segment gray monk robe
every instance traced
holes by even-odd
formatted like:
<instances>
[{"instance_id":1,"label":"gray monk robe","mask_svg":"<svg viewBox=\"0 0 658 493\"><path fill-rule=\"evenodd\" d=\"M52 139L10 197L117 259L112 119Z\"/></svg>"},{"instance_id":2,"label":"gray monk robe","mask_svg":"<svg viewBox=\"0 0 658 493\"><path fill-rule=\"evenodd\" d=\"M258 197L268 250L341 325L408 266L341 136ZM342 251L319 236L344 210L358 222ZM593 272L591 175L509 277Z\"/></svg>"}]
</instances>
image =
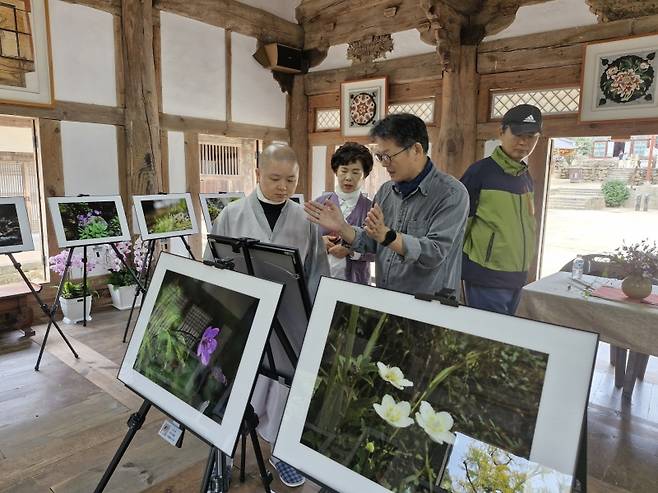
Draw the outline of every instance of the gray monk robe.
<instances>
[{"instance_id":1,"label":"gray monk robe","mask_svg":"<svg viewBox=\"0 0 658 493\"><path fill-rule=\"evenodd\" d=\"M225 207L213 225L212 234L238 238L245 237L257 239L265 243L269 243L297 248L304 266L304 270L311 301L315 298L318 284L321 276L329 276L329 266L326 252L319 229L316 225L307 220L302 206L290 200L286 201L272 231L261 205L256 190L249 196L231 203ZM276 436L288 391L286 386L260 375L251 401L260 421L258 432L268 441L272 442ZM299 309L298 303L286 303L286 289L284 293L279 310L279 318L294 349L299 354L306 328L305 321L300 321L299 315L290 311ZM270 337L272 350L278 362L286 359L276 337ZM293 333L291 326L299 325ZM207 249L205 256L212 258Z\"/></svg>"}]
</instances>

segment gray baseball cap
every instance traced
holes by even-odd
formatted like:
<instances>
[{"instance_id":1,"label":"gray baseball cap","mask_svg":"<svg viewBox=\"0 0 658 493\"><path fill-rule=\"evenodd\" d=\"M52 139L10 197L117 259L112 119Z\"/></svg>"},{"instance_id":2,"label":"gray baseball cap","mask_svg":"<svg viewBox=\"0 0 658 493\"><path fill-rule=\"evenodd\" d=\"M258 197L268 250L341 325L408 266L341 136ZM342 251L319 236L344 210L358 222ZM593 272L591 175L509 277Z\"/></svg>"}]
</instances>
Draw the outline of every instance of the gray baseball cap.
<instances>
[{"instance_id":1,"label":"gray baseball cap","mask_svg":"<svg viewBox=\"0 0 658 493\"><path fill-rule=\"evenodd\" d=\"M543 120L540 109L535 106L528 104L522 104L510 109L503 117L502 122L502 126L509 126L514 135L532 134L541 132Z\"/></svg>"}]
</instances>

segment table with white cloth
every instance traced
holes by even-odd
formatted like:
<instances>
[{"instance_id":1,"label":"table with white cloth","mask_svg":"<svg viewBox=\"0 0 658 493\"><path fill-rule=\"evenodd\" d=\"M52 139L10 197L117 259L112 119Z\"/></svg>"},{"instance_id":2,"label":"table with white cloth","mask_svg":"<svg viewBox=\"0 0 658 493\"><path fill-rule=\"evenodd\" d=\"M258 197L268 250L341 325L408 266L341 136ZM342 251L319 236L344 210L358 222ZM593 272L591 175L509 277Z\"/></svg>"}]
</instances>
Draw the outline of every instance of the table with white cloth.
<instances>
[{"instance_id":1,"label":"table with white cloth","mask_svg":"<svg viewBox=\"0 0 658 493\"><path fill-rule=\"evenodd\" d=\"M637 376L643 377L649 355L658 355L658 307L653 305L620 301L614 301L593 296L590 292L602 286L621 287L621 281L613 279L584 275L581 280L573 280L570 273L558 272L527 285L523 288L516 316L598 333L601 340L612 344L611 361L615 366L615 386L624 388L623 394L627 397L631 397ZM653 293L658 293L658 287L653 285ZM629 350L628 363L626 361L626 351Z\"/></svg>"}]
</instances>

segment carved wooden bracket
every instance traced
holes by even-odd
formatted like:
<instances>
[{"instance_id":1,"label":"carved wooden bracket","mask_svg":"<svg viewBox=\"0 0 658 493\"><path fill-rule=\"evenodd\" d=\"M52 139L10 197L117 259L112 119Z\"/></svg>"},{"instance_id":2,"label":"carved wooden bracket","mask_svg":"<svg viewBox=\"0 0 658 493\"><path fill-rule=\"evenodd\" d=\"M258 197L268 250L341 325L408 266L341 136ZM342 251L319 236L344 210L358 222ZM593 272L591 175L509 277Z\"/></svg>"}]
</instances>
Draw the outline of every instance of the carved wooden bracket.
<instances>
[{"instance_id":1,"label":"carved wooden bracket","mask_svg":"<svg viewBox=\"0 0 658 493\"><path fill-rule=\"evenodd\" d=\"M461 28L464 24L466 19L452 8L439 0L420 0L420 5L427 17L429 22L429 26L426 25L422 26L425 31L421 31L421 38L426 42L436 45L436 49L443 67L445 71L457 71L458 56L457 51L461 43Z\"/></svg>"},{"instance_id":2,"label":"carved wooden bracket","mask_svg":"<svg viewBox=\"0 0 658 493\"><path fill-rule=\"evenodd\" d=\"M393 51L394 46L392 38L390 34L370 36L366 38L348 43L347 58L354 63L370 63L380 58L385 58L386 53Z\"/></svg>"},{"instance_id":3,"label":"carved wooden bracket","mask_svg":"<svg viewBox=\"0 0 658 493\"><path fill-rule=\"evenodd\" d=\"M631 18L634 18L658 14L658 1L652 0L585 0L590 7L590 11L597 15L599 22L606 22Z\"/></svg>"}]
</instances>

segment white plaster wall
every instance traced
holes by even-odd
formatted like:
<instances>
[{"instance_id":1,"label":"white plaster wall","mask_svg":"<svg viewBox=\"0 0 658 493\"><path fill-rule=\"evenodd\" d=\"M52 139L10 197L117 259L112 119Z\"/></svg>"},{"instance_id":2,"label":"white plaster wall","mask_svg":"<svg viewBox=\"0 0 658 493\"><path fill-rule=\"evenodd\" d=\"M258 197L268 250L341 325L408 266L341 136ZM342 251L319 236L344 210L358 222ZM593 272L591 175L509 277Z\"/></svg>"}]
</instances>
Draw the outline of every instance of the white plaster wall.
<instances>
[{"instance_id":1,"label":"white plaster wall","mask_svg":"<svg viewBox=\"0 0 658 493\"><path fill-rule=\"evenodd\" d=\"M262 67L253 57L257 47L257 39L236 33L232 33L232 80L231 84L232 96L232 119L237 122L285 128L286 124L286 95L281 90L278 83L273 79L271 71Z\"/></svg>"},{"instance_id":2,"label":"white plaster wall","mask_svg":"<svg viewBox=\"0 0 658 493\"><path fill-rule=\"evenodd\" d=\"M169 172L169 193L182 193L186 192L186 176L185 153L184 132L168 132L168 150ZM177 238L167 240L169 251L174 254L187 257L188 253L181 240ZM193 196L191 200L195 201L199 198ZM196 219L203 221L203 218Z\"/></svg>"},{"instance_id":3,"label":"white plaster wall","mask_svg":"<svg viewBox=\"0 0 658 493\"><path fill-rule=\"evenodd\" d=\"M110 125L61 121L61 132L65 195L85 194L94 195L116 195L120 194L118 171L118 160L116 127Z\"/></svg>"},{"instance_id":4,"label":"white plaster wall","mask_svg":"<svg viewBox=\"0 0 658 493\"><path fill-rule=\"evenodd\" d=\"M312 172L311 194L313 199L316 198L325 191L326 167L326 152L327 146L312 146L312 167L311 174Z\"/></svg>"},{"instance_id":5,"label":"white plaster wall","mask_svg":"<svg viewBox=\"0 0 658 493\"><path fill-rule=\"evenodd\" d=\"M226 118L225 85L226 74L225 65L225 33L223 29L173 14L161 12L162 81L163 101L163 109L165 113L203 118L223 120Z\"/></svg>"},{"instance_id":6,"label":"white plaster wall","mask_svg":"<svg viewBox=\"0 0 658 493\"><path fill-rule=\"evenodd\" d=\"M422 41L420 37L420 33L416 28L391 34L392 37L394 48L392 52L386 55L386 59L393 59L433 52L436 48Z\"/></svg>"},{"instance_id":7,"label":"white plaster wall","mask_svg":"<svg viewBox=\"0 0 658 493\"><path fill-rule=\"evenodd\" d=\"M301 0L240 0L241 3L264 10L277 16L294 23L298 24L295 16L295 9L301 2Z\"/></svg>"},{"instance_id":8,"label":"white plaster wall","mask_svg":"<svg viewBox=\"0 0 658 493\"><path fill-rule=\"evenodd\" d=\"M584 0L553 0L543 3L520 7L512 24L506 29L496 35L485 38L485 41L506 38L580 26L597 24L596 15L592 13Z\"/></svg>"},{"instance_id":9,"label":"white plaster wall","mask_svg":"<svg viewBox=\"0 0 658 493\"><path fill-rule=\"evenodd\" d=\"M0 152L20 152L29 153L34 152L33 133L33 128L0 126Z\"/></svg>"},{"instance_id":10,"label":"white plaster wall","mask_svg":"<svg viewBox=\"0 0 658 493\"><path fill-rule=\"evenodd\" d=\"M56 0L50 0L50 20L52 44L52 58L55 92L55 97L59 100L113 106L117 104L116 93L115 54L113 15L100 10Z\"/></svg>"},{"instance_id":11,"label":"white plaster wall","mask_svg":"<svg viewBox=\"0 0 658 493\"><path fill-rule=\"evenodd\" d=\"M186 190L186 171L185 160L184 137L184 133L170 131L168 134L169 188L169 193L184 193Z\"/></svg>"}]
</instances>

